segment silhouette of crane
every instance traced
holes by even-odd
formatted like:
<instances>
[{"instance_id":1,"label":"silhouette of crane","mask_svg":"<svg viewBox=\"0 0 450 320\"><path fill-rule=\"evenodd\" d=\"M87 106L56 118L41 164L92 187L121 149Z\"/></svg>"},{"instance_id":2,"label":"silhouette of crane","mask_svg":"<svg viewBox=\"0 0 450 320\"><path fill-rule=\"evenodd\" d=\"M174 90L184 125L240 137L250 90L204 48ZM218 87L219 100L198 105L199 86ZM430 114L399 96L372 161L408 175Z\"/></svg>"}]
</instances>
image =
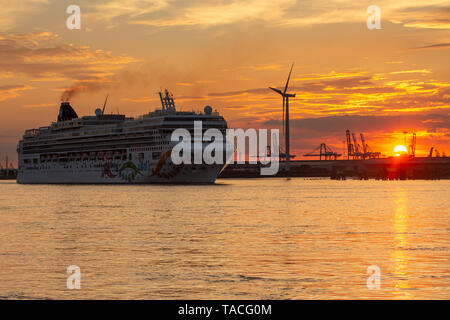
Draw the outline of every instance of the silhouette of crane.
<instances>
[{"instance_id":1,"label":"silhouette of crane","mask_svg":"<svg viewBox=\"0 0 450 320\"><path fill-rule=\"evenodd\" d=\"M408 151L409 155L412 155L410 156L415 157L416 145L416 133L413 133L412 136L411 144L408 147Z\"/></svg>"},{"instance_id":2,"label":"silhouette of crane","mask_svg":"<svg viewBox=\"0 0 450 320\"><path fill-rule=\"evenodd\" d=\"M336 152L335 152L328 146L324 143L322 143L312 151L303 155L306 157L319 157L319 160L337 160L338 156L339 157L343 155Z\"/></svg>"},{"instance_id":3,"label":"silhouette of crane","mask_svg":"<svg viewBox=\"0 0 450 320\"><path fill-rule=\"evenodd\" d=\"M369 159L378 158L381 156L381 152L374 152L366 142L365 138L363 133L360 133L361 140L362 146L358 144L357 138L355 134L350 132L350 130L346 130L347 155L347 158L349 161L351 156L353 160L360 159Z\"/></svg>"}]
</instances>

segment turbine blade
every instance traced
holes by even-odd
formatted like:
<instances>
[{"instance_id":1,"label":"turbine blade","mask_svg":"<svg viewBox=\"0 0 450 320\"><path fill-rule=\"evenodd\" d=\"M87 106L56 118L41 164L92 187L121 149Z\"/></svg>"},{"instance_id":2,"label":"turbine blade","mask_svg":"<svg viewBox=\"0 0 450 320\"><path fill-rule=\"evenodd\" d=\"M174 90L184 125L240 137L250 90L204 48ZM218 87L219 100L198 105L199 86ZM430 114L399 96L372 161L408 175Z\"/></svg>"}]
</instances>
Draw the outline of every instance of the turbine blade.
<instances>
[{"instance_id":1,"label":"turbine blade","mask_svg":"<svg viewBox=\"0 0 450 320\"><path fill-rule=\"evenodd\" d=\"M276 92L276 93L280 93L278 94L283 95L283 92L281 90L271 87L268 88Z\"/></svg>"},{"instance_id":2,"label":"turbine blade","mask_svg":"<svg viewBox=\"0 0 450 320\"><path fill-rule=\"evenodd\" d=\"M294 65L294 63L292 63L292 64L288 78L286 84L284 91L284 95L287 91L291 75Z\"/></svg>"},{"instance_id":3,"label":"turbine blade","mask_svg":"<svg viewBox=\"0 0 450 320\"><path fill-rule=\"evenodd\" d=\"M284 138L285 130L285 99L286 99L284 95L283 96L283 108L282 123L282 135Z\"/></svg>"}]
</instances>

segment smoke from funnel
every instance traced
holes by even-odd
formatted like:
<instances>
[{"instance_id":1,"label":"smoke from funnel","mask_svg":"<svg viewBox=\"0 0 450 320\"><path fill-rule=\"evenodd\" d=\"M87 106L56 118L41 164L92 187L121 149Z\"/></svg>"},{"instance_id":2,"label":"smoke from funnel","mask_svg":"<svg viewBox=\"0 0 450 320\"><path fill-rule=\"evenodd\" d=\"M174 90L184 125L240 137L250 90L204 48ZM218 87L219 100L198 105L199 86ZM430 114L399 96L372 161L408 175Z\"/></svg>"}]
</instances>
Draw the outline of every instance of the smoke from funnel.
<instances>
[{"instance_id":1,"label":"smoke from funnel","mask_svg":"<svg viewBox=\"0 0 450 320\"><path fill-rule=\"evenodd\" d=\"M86 80L79 80L74 82L73 85L65 89L61 96L61 102L68 102L80 93L94 93L100 91L121 91L128 94L132 91L140 91L144 92L149 89L164 87L168 87L172 88L176 87L178 82L184 82L195 83L197 80L205 78L202 75L197 73L197 68L187 70L181 70L175 66L169 64L164 61L157 60L151 63L143 64L125 69L118 73L105 77L99 77ZM197 83L197 85L183 88L189 91L189 95L201 95L204 89L204 85Z\"/></svg>"},{"instance_id":2,"label":"smoke from funnel","mask_svg":"<svg viewBox=\"0 0 450 320\"><path fill-rule=\"evenodd\" d=\"M62 93L61 98L61 102L67 102L71 101L72 98L80 93L85 92L95 92L107 89L111 88L110 87L110 83L106 84L103 82L84 81L86 82L80 82L77 84L69 88L66 88L64 92ZM101 80L95 80L98 81L106 81L103 79Z\"/></svg>"}]
</instances>

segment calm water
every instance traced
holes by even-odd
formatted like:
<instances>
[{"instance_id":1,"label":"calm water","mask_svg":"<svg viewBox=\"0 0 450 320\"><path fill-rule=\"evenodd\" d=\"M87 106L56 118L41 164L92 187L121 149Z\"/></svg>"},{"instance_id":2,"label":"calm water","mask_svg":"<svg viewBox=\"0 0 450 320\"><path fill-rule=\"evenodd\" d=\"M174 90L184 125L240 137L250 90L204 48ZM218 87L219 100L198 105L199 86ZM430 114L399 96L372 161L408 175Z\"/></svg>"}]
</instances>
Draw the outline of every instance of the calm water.
<instances>
[{"instance_id":1,"label":"calm water","mask_svg":"<svg viewBox=\"0 0 450 320\"><path fill-rule=\"evenodd\" d=\"M450 181L341 181L294 179L288 181L284 179L237 180L219 180L215 186L28 186L4 181L0 182L0 298L17 299L29 298L148 299L232 299L415 298L450 299L450 220L449 199ZM67 290L66 285L66 270L71 264L81 267L81 290ZM375 264L381 268L381 289L368 291L366 268Z\"/></svg>"}]
</instances>

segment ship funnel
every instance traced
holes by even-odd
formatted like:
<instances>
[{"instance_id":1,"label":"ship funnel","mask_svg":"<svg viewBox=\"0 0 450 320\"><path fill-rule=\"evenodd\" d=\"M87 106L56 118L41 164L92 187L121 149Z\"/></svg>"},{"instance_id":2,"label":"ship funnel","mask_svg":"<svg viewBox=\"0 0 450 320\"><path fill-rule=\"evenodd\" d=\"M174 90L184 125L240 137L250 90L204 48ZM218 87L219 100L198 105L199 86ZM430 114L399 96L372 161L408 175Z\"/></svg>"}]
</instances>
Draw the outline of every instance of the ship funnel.
<instances>
[{"instance_id":1,"label":"ship funnel","mask_svg":"<svg viewBox=\"0 0 450 320\"><path fill-rule=\"evenodd\" d=\"M62 102L60 108L58 116L58 122L62 121L66 121L78 118L78 116L74 109L71 106L69 102Z\"/></svg>"}]
</instances>

